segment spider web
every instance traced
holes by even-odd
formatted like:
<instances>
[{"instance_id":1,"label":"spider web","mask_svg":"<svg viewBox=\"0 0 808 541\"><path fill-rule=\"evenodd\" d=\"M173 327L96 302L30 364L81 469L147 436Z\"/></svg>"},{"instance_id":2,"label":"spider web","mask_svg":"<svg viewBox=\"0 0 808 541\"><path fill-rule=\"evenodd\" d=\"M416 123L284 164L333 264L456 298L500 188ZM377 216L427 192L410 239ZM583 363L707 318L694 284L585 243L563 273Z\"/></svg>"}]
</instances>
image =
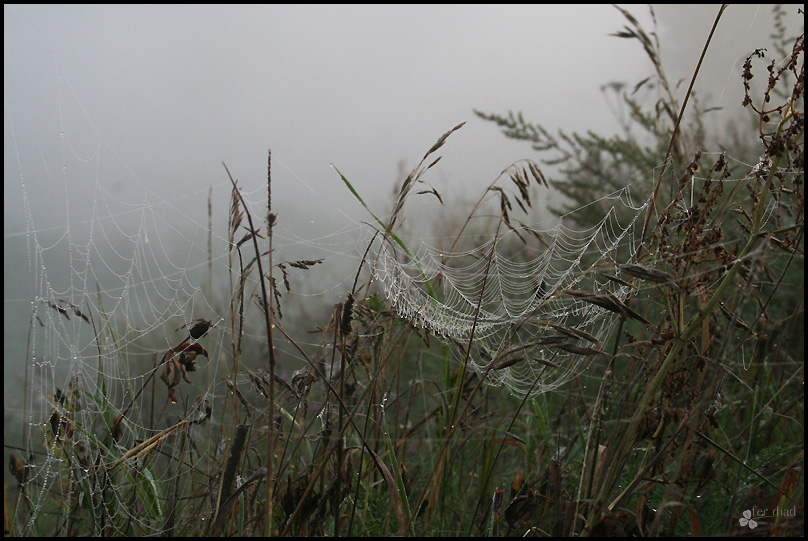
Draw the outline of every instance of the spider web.
<instances>
[{"instance_id":1,"label":"spider web","mask_svg":"<svg viewBox=\"0 0 808 541\"><path fill-rule=\"evenodd\" d=\"M33 182L20 175L26 217L25 232L6 234L7 243L24 241L27 254L22 275L34 292L28 300L26 361L24 370L13 374L11 398L7 379L6 444L22 468L17 518L12 528L21 536L56 531L69 534L73 510L78 503L105 493L111 498L103 507L121 512L138 508L123 498L135 493L143 512L103 519L100 504L92 535L126 535L131 532L162 532L170 513L164 493L175 486L179 494L192 494L193 488L175 465L184 446L182 433L196 442L190 461L200 469L217 462L227 448L220 436L222 421L211 417L237 384L250 385L247 370L232 375L234 322L238 315L228 271L237 263L226 236L184 212L177 204L145 189L143 201L121 211L119 201L107 190L104 174L96 174L92 189L92 214L68 220L63 228L37 228L38 213L28 191ZM295 253L316 244L316 252L330 268L346 257L358 262L361 236L348 229L306 243L279 226L275 234L278 254ZM333 291L346 291L345 281L323 279L302 283L288 277L300 292L284 292L287 309L301 296L308 305L333 303ZM242 347L256 357L265 358L267 341L259 326L249 319L242 330ZM304 363L300 353L280 339L275 346L285 362L281 370L287 380ZM263 190L242 192L248 209L257 214L266 206ZM72 186L82 177L65 168L55 176L72 196ZM189 338L189 329L198 318L210 321L212 326L202 337ZM160 453L133 453L154 437ZM93 169L110 156L101 149L89 161ZM244 285L248 296L258 288L254 278ZM5 300L25 304L25 297ZM109 471L103 478L92 473Z\"/></svg>"},{"instance_id":2,"label":"spider web","mask_svg":"<svg viewBox=\"0 0 808 541\"><path fill-rule=\"evenodd\" d=\"M214 416L238 385L250 386L248 370L231 371L236 333L246 356L266 358L267 338L253 318L237 329L233 322L239 317L231 270L238 268L238 256L226 232L226 211L232 188L223 169L214 185L171 196L148 183L128 166L93 122L67 78L58 75L50 135L38 149L21 148L27 122L6 102L6 162L16 164L16 175L6 177L6 187L16 180L20 196L22 223L6 224L6 334L5 445L15 484L19 486L12 531L19 535L73 535L78 505L92 509L93 521L83 517L79 531L99 536L165 532L171 514L169 492L190 497L197 486L181 471L184 466L214 473L227 448L222 419ZM302 255L323 262L308 270L304 281L287 269L293 291L282 290L287 325L313 325L306 314L295 319L294 306L329 306L349 288L351 277L331 271L348 261L355 266L364 248L360 224L351 223L314 238L302 238L294 226L281 222L274 231L276 262L295 261ZM275 346L284 363L279 369L287 381L304 362L302 354L280 339ZM243 208L260 217L266 208L266 187L242 187ZM201 337L188 336L196 319L210 320L211 328ZM254 276L244 284L246 303L252 303L259 284ZM259 366L251 365L255 377L266 378ZM298 345L316 346L304 335Z\"/></svg>"},{"instance_id":3,"label":"spider web","mask_svg":"<svg viewBox=\"0 0 808 541\"><path fill-rule=\"evenodd\" d=\"M401 317L455 345L470 367L488 383L505 386L517 396L533 396L559 388L581 371L582 364L594 355L603 353L600 349L617 318L615 312L586 300L589 293L607 297L619 303L626 299L630 289L626 280L613 272L620 265L629 262L636 249L647 204L633 204L628 187L603 197L598 203L610 209L598 223L587 229L574 229L574 215L588 211L587 206L563 216L552 229L538 231L527 226L509 231L501 236L481 236L474 247L460 251L442 251L418 239L410 239L417 250L404 251L394 243L380 244L373 273Z\"/></svg>"}]
</instances>

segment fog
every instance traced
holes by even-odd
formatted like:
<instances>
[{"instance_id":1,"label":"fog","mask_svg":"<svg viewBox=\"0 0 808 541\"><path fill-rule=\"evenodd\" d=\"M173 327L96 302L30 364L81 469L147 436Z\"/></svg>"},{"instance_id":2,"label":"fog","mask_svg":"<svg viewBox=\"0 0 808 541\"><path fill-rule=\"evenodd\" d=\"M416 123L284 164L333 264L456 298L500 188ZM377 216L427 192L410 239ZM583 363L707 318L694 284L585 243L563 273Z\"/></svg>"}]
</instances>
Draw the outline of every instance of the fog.
<instances>
[{"instance_id":1,"label":"fog","mask_svg":"<svg viewBox=\"0 0 808 541\"><path fill-rule=\"evenodd\" d=\"M19 363L35 285L24 272L31 233L58 238L67 233L75 244L104 233L106 219L115 220L115 231L137 226L145 208L166 210L160 214L181 240L207 227L207 199L211 192L219 230L224 230L231 185L221 162L225 162L251 201L260 202L266 192L267 152L271 148L273 204L290 245L293 239L319 239L369 218L342 182L331 164L348 177L373 209L388 206L397 183L444 132L466 121L441 150L442 160L430 173L430 179L446 200L475 196L513 161L536 156L526 144L506 139L493 124L477 118L472 110L503 114L513 110L551 130L616 132L615 116L599 88L610 81L639 82L654 70L637 41L609 36L627 24L619 11L609 5L249 6L148 6L4 5L4 345L6 376ZM719 24L699 79L701 106L736 111L741 100L740 66L752 49L768 46L772 15L769 5L730 5ZM672 81L689 80L720 5L666 5L655 7L664 64ZM646 5L627 8L650 30L654 28ZM716 112L709 122L720 127L722 113Z\"/></svg>"},{"instance_id":2,"label":"fog","mask_svg":"<svg viewBox=\"0 0 808 541\"><path fill-rule=\"evenodd\" d=\"M624 17L611 6L103 6L4 6L4 233L23 231L22 183L33 202L34 228L55 227L88 215L87 193L99 185L126 204L140 204L148 192L157 200L179 201L198 193L203 204L209 187L228 189L222 162L247 186L261 186L266 178L266 152L271 148L274 160L274 194L283 219L305 212L316 218L342 210L356 220L361 211L329 164L337 166L368 199L388 198L399 175L399 163L410 169L441 133L464 121L469 123L450 139L433 179L451 194L486 185L509 163L531 155L529 148L504 138L494 126L473 116L472 109L500 113L515 110L551 129L613 131L616 122L598 87L610 81L635 82L650 74L652 67L636 41L608 36L625 25ZM702 73L710 106L736 106L740 97L739 65L753 48L766 45L772 11L766 5L731 6L721 22ZM656 7L663 54L673 81L690 75L718 9L718 5ZM631 10L650 29L648 7L635 5ZM86 176L62 169L89 164Z\"/></svg>"}]
</instances>

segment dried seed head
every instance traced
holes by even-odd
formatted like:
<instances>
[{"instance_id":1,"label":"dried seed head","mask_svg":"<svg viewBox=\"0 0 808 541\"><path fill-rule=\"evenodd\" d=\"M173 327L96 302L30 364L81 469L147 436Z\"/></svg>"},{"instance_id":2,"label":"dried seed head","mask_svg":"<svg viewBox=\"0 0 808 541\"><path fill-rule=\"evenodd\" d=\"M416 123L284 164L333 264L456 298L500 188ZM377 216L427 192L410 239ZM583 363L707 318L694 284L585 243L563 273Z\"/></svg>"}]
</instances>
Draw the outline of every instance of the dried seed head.
<instances>
[{"instance_id":1,"label":"dried seed head","mask_svg":"<svg viewBox=\"0 0 808 541\"><path fill-rule=\"evenodd\" d=\"M211 322L200 318L195 321L189 330L190 337L194 339L198 339L202 337L209 330L211 326Z\"/></svg>"},{"instance_id":2,"label":"dried seed head","mask_svg":"<svg viewBox=\"0 0 808 541\"><path fill-rule=\"evenodd\" d=\"M350 335L352 331L351 325L352 319L352 314L354 302L354 298L352 294L349 294L347 299L342 308L341 321L341 332L345 335Z\"/></svg>"}]
</instances>

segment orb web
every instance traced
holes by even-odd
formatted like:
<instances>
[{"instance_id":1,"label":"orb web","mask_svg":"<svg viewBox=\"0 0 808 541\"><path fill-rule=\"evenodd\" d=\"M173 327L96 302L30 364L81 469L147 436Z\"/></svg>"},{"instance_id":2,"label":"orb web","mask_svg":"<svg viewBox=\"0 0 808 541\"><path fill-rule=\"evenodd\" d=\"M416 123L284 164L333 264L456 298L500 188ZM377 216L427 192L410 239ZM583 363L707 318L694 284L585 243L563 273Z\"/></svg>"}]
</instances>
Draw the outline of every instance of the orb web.
<instances>
[{"instance_id":1,"label":"orb web","mask_svg":"<svg viewBox=\"0 0 808 541\"><path fill-rule=\"evenodd\" d=\"M556 389L578 373L586 359L602 353L601 348L618 313L591 302L586 293L610 296L618 302L624 301L629 293L628 283L620 277L619 265L629 263L636 250L647 204L633 204L629 190L625 188L602 198L600 202L611 209L589 229L575 229L574 212L584 212L583 208L563 216L552 229L537 231L525 227L479 240L473 247L460 251L443 251L419 239L408 239L412 244L407 251L392 242L378 244L373 274L399 315L457 348L461 357L467 356L469 366L490 384L503 385L519 396L534 395Z\"/></svg>"}]
</instances>

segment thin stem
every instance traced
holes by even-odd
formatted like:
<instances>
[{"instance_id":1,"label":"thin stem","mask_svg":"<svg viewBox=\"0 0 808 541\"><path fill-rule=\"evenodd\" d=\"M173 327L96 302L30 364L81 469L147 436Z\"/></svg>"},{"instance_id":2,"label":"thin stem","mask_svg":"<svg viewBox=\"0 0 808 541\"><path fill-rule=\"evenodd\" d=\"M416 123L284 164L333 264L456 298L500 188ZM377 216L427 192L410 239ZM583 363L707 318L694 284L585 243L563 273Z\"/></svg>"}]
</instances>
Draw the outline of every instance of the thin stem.
<instances>
[{"instance_id":1,"label":"thin stem","mask_svg":"<svg viewBox=\"0 0 808 541\"><path fill-rule=\"evenodd\" d=\"M686 95L679 113L659 175L653 194L650 201L651 205L648 211L642 234L641 241L639 249L641 250L645 240L651 217L656 209L657 196L665 173L669 164L669 159L672 153L680 128L681 122L701 66L712 38L722 15L728 4L722 4L716 17L703 49L696 68L692 76Z\"/></svg>"}]
</instances>

